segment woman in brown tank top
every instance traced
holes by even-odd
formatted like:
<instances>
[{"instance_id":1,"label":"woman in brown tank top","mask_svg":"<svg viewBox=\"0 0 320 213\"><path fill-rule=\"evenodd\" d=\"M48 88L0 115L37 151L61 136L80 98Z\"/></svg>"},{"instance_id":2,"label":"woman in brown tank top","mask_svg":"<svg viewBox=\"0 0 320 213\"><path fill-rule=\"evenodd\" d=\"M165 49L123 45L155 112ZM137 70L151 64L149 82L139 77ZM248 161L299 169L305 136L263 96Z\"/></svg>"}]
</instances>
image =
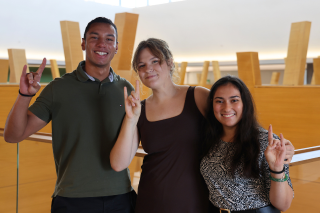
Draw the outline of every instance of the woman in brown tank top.
<instances>
[{"instance_id":1,"label":"woman in brown tank top","mask_svg":"<svg viewBox=\"0 0 320 213\"><path fill-rule=\"evenodd\" d=\"M136 84L136 90L128 98L125 90L125 103L126 113L118 139L110 155L111 165L114 170L120 171L128 167L137 150L140 139L144 149L148 154L143 161L141 178L139 183L136 213L168 213L172 212L197 213L207 212L209 202L207 189L200 172L199 148L201 141L201 124L204 118L206 103L209 92L207 88L183 86L174 84L172 80L172 74L174 70L173 57L165 41L151 38L140 43L135 53L133 61L133 68L138 74L143 84L152 89L153 94L145 100L140 103L139 96L139 83Z\"/></svg>"},{"instance_id":2,"label":"woman in brown tank top","mask_svg":"<svg viewBox=\"0 0 320 213\"><path fill-rule=\"evenodd\" d=\"M139 82L136 82L136 90L128 97L126 87L124 93L126 114L117 141L110 154L110 162L112 167L116 172L127 168L135 155L140 139L144 150L148 153L143 162L136 207L136 213L201 213L209 211L208 191L200 172L200 159L199 152L203 134L201 126L204 120L209 90L202 87L191 87L184 85L177 85L172 82L172 75L174 68L173 57L165 41L158 39L151 38L145 41L140 42L135 52L132 67L138 74L143 84L152 89L153 94L140 103Z\"/></svg>"}]
</instances>

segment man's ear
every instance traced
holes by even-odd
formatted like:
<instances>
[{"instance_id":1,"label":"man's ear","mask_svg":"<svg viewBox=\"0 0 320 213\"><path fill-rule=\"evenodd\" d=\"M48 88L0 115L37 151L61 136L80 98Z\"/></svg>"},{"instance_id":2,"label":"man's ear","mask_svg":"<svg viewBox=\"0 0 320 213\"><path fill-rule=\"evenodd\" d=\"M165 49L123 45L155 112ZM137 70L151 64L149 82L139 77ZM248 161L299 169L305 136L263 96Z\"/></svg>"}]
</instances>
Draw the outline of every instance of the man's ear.
<instances>
[{"instance_id":1,"label":"man's ear","mask_svg":"<svg viewBox=\"0 0 320 213\"><path fill-rule=\"evenodd\" d=\"M83 37L82 40L81 46L83 51L85 50L85 39Z\"/></svg>"}]
</instances>

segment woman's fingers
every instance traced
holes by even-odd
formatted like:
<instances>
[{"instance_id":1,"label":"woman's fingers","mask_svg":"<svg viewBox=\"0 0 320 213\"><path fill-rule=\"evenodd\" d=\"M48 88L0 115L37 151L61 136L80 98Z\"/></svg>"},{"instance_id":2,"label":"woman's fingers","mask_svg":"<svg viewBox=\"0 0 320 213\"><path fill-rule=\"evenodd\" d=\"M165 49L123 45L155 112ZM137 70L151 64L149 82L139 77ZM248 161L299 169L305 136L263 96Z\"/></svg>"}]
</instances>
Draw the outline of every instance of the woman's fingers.
<instances>
[{"instance_id":1,"label":"woman's fingers","mask_svg":"<svg viewBox=\"0 0 320 213\"><path fill-rule=\"evenodd\" d=\"M270 123L268 131L268 137L269 145L272 146L273 146L273 140L274 142L273 137L273 133L272 126Z\"/></svg>"}]
</instances>

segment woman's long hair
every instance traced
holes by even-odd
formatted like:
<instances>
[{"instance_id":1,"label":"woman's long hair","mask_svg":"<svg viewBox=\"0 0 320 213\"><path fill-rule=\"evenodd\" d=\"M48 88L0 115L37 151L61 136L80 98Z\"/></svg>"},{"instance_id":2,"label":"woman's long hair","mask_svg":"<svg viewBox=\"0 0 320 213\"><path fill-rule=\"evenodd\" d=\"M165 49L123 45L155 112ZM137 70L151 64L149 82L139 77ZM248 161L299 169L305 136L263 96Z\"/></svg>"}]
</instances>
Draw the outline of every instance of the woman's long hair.
<instances>
[{"instance_id":1,"label":"woman's long hair","mask_svg":"<svg viewBox=\"0 0 320 213\"><path fill-rule=\"evenodd\" d=\"M243 168L243 175L246 177L258 178L259 176L258 154L260 149L258 124L255 113L255 108L251 94L249 90L244 83L239 78L231 76L227 76L222 78L221 78L212 86L208 100L208 111L206 115L207 124L205 130L206 134L202 152L202 157L206 156L211 149L215 152L218 148L217 146L223 134L223 125L215 118L213 110L213 99L216 92L219 87L224 85L231 84L235 86L239 90L243 104L242 118L237 125L236 131L233 142L235 147L234 155L231 160L231 170L233 177L236 169L240 166L241 161L244 163Z\"/></svg>"}]
</instances>

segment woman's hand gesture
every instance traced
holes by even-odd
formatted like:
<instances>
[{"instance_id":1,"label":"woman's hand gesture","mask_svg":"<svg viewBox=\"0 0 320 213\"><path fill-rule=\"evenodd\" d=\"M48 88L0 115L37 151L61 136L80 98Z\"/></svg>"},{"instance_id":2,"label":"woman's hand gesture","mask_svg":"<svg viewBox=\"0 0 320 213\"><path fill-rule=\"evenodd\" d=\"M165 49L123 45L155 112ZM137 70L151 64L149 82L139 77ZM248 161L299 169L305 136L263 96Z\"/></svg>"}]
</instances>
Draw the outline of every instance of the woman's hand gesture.
<instances>
[{"instance_id":1,"label":"woman's hand gesture","mask_svg":"<svg viewBox=\"0 0 320 213\"><path fill-rule=\"evenodd\" d=\"M126 115L128 119L139 119L139 117L141 112L140 93L139 86L139 82L140 81L136 80L136 86L135 91L132 91L130 96L128 96L126 87L124 87L124 100Z\"/></svg>"},{"instance_id":2,"label":"woman's hand gesture","mask_svg":"<svg viewBox=\"0 0 320 213\"><path fill-rule=\"evenodd\" d=\"M283 170L284 160L286 155L286 151L285 140L282 134L280 134L280 140L276 139L273 138L273 134L272 127L270 124L269 129L268 136L269 144L267 148L264 153L270 169L274 171L281 171Z\"/></svg>"},{"instance_id":3,"label":"woman's hand gesture","mask_svg":"<svg viewBox=\"0 0 320 213\"><path fill-rule=\"evenodd\" d=\"M24 66L22 72L20 80L20 91L22 94L29 95L33 95L37 93L41 87L39 83L44 69L46 65L46 58L44 58L41 65L40 65L39 69L35 72L26 73L27 67L27 65Z\"/></svg>"}]
</instances>

